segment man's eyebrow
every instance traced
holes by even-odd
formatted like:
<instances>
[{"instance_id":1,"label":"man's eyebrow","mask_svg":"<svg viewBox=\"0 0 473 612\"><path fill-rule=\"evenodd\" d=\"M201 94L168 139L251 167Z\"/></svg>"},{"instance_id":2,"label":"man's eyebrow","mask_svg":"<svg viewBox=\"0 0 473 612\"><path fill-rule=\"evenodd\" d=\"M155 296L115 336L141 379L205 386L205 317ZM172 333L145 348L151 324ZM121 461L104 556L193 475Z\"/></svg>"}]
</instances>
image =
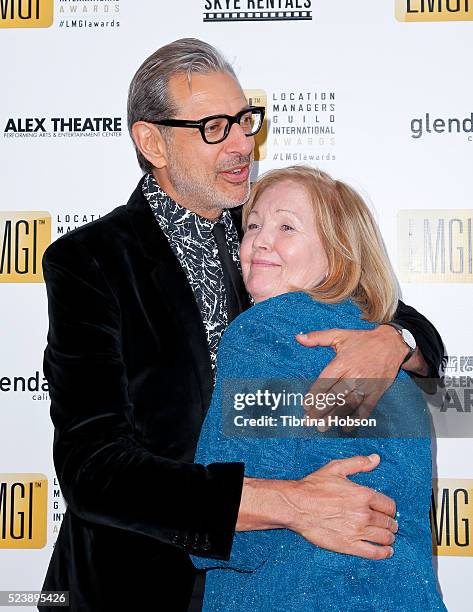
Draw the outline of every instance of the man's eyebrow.
<instances>
[{"instance_id":1,"label":"man's eyebrow","mask_svg":"<svg viewBox=\"0 0 473 612\"><path fill-rule=\"evenodd\" d=\"M198 120L196 121L202 121L208 117L218 117L222 116L222 117L226 115L225 113L220 113L222 114L216 113L211 114L213 115L206 115L206 116L201 118ZM251 106L251 105L246 104L248 105L244 105L240 110L239 113L245 111L250 110Z\"/></svg>"}]
</instances>

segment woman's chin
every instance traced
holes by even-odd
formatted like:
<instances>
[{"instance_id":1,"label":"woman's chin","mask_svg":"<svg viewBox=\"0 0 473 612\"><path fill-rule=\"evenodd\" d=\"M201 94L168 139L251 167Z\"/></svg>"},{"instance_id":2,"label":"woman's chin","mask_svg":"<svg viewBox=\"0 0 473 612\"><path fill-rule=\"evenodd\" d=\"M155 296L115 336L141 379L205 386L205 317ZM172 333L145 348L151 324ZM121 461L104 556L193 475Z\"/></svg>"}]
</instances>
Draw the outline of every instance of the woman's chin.
<instances>
[{"instance_id":1,"label":"woman's chin","mask_svg":"<svg viewBox=\"0 0 473 612\"><path fill-rule=\"evenodd\" d=\"M275 297L282 294L286 292L285 290L279 289L272 287L264 287L258 286L260 287L247 287L248 291L252 297L255 303L261 302L270 298Z\"/></svg>"}]
</instances>

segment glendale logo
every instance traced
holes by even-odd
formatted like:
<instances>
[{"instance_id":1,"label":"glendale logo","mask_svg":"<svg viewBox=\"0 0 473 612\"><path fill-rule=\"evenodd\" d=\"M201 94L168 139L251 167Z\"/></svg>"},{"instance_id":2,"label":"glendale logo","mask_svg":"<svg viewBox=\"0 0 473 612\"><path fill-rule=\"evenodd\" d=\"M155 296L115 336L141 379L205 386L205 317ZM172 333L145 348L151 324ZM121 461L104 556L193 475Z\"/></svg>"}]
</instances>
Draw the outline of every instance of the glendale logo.
<instances>
[{"instance_id":1,"label":"glendale logo","mask_svg":"<svg viewBox=\"0 0 473 612\"><path fill-rule=\"evenodd\" d=\"M414 118L411 121L411 137L415 139L422 138L425 134L462 133L473 134L473 111L469 116L462 118L453 117L445 119L441 118L435 118L431 117L430 113L426 113L424 117ZM472 141L473 137L469 135L468 140Z\"/></svg>"}]
</instances>

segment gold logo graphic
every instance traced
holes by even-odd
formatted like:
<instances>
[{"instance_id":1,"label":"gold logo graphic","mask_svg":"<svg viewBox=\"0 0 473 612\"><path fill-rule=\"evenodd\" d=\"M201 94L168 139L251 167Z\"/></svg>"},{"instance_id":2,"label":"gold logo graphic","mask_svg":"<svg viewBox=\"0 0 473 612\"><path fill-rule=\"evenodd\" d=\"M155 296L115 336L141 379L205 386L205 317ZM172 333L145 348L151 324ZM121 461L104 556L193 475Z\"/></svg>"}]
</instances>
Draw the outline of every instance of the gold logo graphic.
<instances>
[{"instance_id":1,"label":"gold logo graphic","mask_svg":"<svg viewBox=\"0 0 473 612\"><path fill-rule=\"evenodd\" d=\"M462 283L473 282L473 265L472 252L473 236L472 232L473 218L473 210L464 209L458 210L437 210L401 210L398 214L398 246L400 279L406 282L429 282Z\"/></svg>"},{"instance_id":2,"label":"gold logo graphic","mask_svg":"<svg viewBox=\"0 0 473 612\"><path fill-rule=\"evenodd\" d=\"M53 6L54 0L0 0L0 28L46 28L51 26L53 22Z\"/></svg>"},{"instance_id":3,"label":"gold logo graphic","mask_svg":"<svg viewBox=\"0 0 473 612\"><path fill-rule=\"evenodd\" d=\"M244 92L250 106L264 106L266 110L265 120L261 129L255 137L255 143L254 156L255 162L266 158L267 123L268 119L267 114L267 96L265 90L255 89L246 89Z\"/></svg>"},{"instance_id":4,"label":"gold logo graphic","mask_svg":"<svg viewBox=\"0 0 473 612\"><path fill-rule=\"evenodd\" d=\"M0 283L38 283L43 282L43 278L41 262L44 252L51 242L51 218L48 212L16 212L0 212Z\"/></svg>"},{"instance_id":5,"label":"gold logo graphic","mask_svg":"<svg viewBox=\"0 0 473 612\"><path fill-rule=\"evenodd\" d=\"M433 553L438 556L473 556L473 479L434 479L433 484L432 502L430 516L432 535Z\"/></svg>"},{"instance_id":6,"label":"gold logo graphic","mask_svg":"<svg viewBox=\"0 0 473 612\"><path fill-rule=\"evenodd\" d=\"M46 476L42 474L32 474L18 473L16 474L0 474L0 548L43 548L46 544L48 482Z\"/></svg>"},{"instance_id":7,"label":"gold logo graphic","mask_svg":"<svg viewBox=\"0 0 473 612\"><path fill-rule=\"evenodd\" d=\"M473 0L396 0L395 9L396 20L403 22L427 22L450 21L468 21L473 20Z\"/></svg>"}]
</instances>

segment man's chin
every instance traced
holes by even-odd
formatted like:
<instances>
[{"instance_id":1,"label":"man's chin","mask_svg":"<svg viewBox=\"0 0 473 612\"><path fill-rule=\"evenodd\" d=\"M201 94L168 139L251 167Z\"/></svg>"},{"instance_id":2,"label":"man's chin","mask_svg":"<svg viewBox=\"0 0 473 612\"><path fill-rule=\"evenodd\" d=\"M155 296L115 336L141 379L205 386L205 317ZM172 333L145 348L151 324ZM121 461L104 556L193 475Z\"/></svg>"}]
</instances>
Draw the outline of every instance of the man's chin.
<instances>
[{"instance_id":1,"label":"man's chin","mask_svg":"<svg viewBox=\"0 0 473 612\"><path fill-rule=\"evenodd\" d=\"M244 204L248 201L250 194L250 188L249 183L238 193L235 189L233 192L229 191L221 192L222 195L221 200L223 208L234 208L240 206Z\"/></svg>"}]
</instances>

